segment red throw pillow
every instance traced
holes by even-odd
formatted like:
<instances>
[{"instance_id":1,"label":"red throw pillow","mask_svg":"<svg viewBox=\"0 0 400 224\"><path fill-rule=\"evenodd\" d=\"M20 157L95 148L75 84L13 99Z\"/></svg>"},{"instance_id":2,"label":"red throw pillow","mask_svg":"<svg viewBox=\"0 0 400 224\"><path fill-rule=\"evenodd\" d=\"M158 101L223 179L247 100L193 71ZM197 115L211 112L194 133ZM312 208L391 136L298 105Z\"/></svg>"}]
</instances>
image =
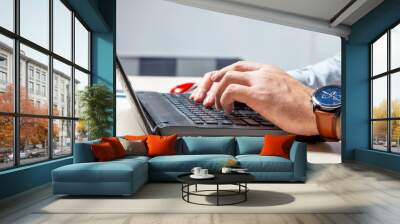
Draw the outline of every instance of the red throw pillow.
<instances>
[{"instance_id":1,"label":"red throw pillow","mask_svg":"<svg viewBox=\"0 0 400 224\"><path fill-rule=\"evenodd\" d=\"M103 137L101 140L101 142L106 142L110 143L110 144L114 150L116 155L118 158L125 157L126 155L126 151L123 146L120 142L118 138L114 137Z\"/></svg>"},{"instance_id":2,"label":"red throw pillow","mask_svg":"<svg viewBox=\"0 0 400 224\"><path fill-rule=\"evenodd\" d=\"M125 139L131 141L138 141L136 140L146 141L147 137L148 137L147 135L137 136L129 135L124 136Z\"/></svg>"},{"instance_id":3,"label":"red throw pillow","mask_svg":"<svg viewBox=\"0 0 400 224\"><path fill-rule=\"evenodd\" d=\"M148 156L152 157L166 155L175 155L176 153L176 145L177 135L166 136L150 135L149 135L146 140L148 149Z\"/></svg>"},{"instance_id":4,"label":"red throw pillow","mask_svg":"<svg viewBox=\"0 0 400 224\"><path fill-rule=\"evenodd\" d=\"M290 157L290 149L295 139L295 135L268 135L268 134L264 136L264 144L262 149L260 153L260 155L265 156L278 156L283 157L289 159Z\"/></svg>"},{"instance_id":5,"label":"red throw pillow","mask_svg":"<svg viewBox=\"0 0 400 224\"><path fill-rule=\"evenodd\" d=\"M91 145L91 149L97 161L103 162L104 161L108 161L116 159L117 157L113 148L111 144L107 142L102 142L104 143L94 144Z\"/></svg>"}]
</instances>

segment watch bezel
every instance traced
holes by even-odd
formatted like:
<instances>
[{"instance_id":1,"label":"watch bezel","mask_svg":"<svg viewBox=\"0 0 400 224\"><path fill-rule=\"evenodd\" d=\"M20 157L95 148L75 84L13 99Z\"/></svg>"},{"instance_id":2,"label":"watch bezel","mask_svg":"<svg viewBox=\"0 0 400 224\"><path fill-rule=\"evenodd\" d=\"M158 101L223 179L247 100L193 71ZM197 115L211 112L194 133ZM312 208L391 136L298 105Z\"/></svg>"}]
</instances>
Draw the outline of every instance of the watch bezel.
<instances>
[{"instance_id":1,"label":"watch bezel","mask_svg":"<svg viewBox=\"0 0 400 224\"><path fill-rule=\"evenodd\" d=\"M324 111L334 111L340 108L341 108L341 103L336 106L327 106L320 102L316 97L316 93L317 93L323 89L330 87L335 87L341 89L341 86L339 85L328 85L316 89L313 94L312 97L312 101L314 109L315 110L316 108L320 109Z\"/></svg>"}]
</instances>

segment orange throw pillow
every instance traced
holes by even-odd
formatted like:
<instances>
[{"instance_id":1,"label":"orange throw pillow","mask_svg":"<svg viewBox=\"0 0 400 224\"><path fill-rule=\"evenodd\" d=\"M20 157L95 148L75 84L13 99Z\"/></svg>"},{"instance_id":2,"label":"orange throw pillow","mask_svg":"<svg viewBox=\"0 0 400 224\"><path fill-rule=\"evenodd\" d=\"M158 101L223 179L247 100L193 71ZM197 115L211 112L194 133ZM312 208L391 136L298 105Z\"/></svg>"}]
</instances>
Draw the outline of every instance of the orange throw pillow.
<instances>
[{"instance_id":1,"label":"orange throw pillow","mask_svg":"<svg viewBox=\"0 0 400 224\"><path fill-rule=\"evenodd\" d=\"M176 145L177 135L166 136L150 135L149 135L146 140L148 149L148 156L152 157L166 155L175 155L176 153Z\"/></svg>"},{"instance_id":2,"label":"orange throw pillow","mask_svg":"<svg viewBox=\"0 0 400 224\"><path fill-rule=\"evenodd\" d=\"M124 139L131 141L138 141L138 140L142 141L146 141L146 140L148 136L146 135L138 136L128 135L127 135L123 137L126 138Z\"/></svg>"},{"instance_id":3,"label":"orange throw pillow","mask_svg":"<svg viewBox=\"0 0 400 224\"><path fill-rule=\"evenodd\" d=\"M290 149L295 139L295 135L265 135L264 138L264 144L262 149L260 153L260 155L265 156L278 156L283 157L289 159L290 157Z\"/></svg>"},{"instance_id":4,"label":"orange throw pillow","mask_svg":"<svg viewBox=\"0 0 400 224\"><path fill-rule=\"evenodd\" d=\"M101 142L106 142L110 143L110 144L114 150L115 154L117 157L118 158L125 157L126 155L126 151L123 146L120 142L118 138L114 137L103 137L101 140Z\"/></svg>"},{"instance_id":5,"label":"orange throw pillow","mask_svg":"<svg viewBox=\"0 0 400 224\"><path fill-rule=\"evenodd\" d=\"M92 144L91 147L91 149L97 161L101 162L113 160L117 158L117 157L113 148L111 144L107 142L103 142L103 143L96 144Z\"/></svg>"}]
</instances>

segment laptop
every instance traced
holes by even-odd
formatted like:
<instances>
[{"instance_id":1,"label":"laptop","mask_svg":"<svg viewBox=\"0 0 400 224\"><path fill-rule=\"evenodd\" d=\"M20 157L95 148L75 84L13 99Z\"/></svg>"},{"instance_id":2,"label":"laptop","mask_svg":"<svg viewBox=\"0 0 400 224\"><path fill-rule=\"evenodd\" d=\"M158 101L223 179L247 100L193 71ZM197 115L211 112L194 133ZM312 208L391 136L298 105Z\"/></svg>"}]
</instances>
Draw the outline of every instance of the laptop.
<instances>
[{"instance_id":1,"label":"laptop","mask_svg":"<svg viewBox=\"0 0 400 224\"><path fill-rule=\"evenodd\" d=\"M180 136L263 136L266 134L280 134L284 133L283 131L251 109L244 104L236 102L234 106L235 110L232 114L227 115L222 111L218 111L213 108L207 108L189 99L189 94L176 94L142 91L134 91L118 59L117 64L119 71L117 75L131 103L140 116L140 125L146 132L151 134L168 135L176 134Z\"/></svg>"}]
</instances>

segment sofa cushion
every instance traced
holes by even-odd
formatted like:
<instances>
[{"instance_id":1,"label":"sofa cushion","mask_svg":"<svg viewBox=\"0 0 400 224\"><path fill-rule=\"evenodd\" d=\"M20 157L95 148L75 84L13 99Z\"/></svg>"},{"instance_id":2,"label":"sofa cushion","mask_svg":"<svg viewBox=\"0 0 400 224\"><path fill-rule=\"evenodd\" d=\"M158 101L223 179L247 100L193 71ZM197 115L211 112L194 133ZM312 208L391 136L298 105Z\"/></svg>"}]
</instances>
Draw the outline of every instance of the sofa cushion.
<instances>
[{"instance_id":1,"label":"sofa cushion","mask_svg":"<svg viewBox=\"0 0 400 224\"><path fill-rule=\"evenodd\" d=\"M212 155L183 155L167 156L163 156L155 157L149 160L149 170L154 172L155 171L160 171L167 172L171 171L178 172L190 172L193 167L202 167L214 172L218 171L226 164L228 160L235 159L232 155L218 155L214 154Z\"/></svg>"},{"instance_id":2,"label":"sofa cushion","mask_svg":"<svg viewBox=\"0 0 400 224\"><path fill-rule=\"evenodd\" d=\"M263 147L264 141L263 137L237 137L236 140L237 144L236 149L236 155L253 154L259 154L261 150Z\"/></svg>"},{"instance_id":3,"label":"sofa cushion","mask_svg":"<svg viewBox=\"0 0 400 224\"><path fill-rule=\"evenodd\" d=\"M144 169L143 167L147 166L146 159L141 157L136 158L127 158L106 162L79 163L67 165L53 170L53 181L68 182L122 182L131 181L131 179L133 172L140 172ZM142 174L147 176L147 172Z\"/></svg>"},{"instance_id":4,"label":"sofa cushion","mask_svg":"<svg viewBox=\"0 0 400 224\"><path fill-rule=\"evenodd\" d=\"M101 162L113 160L118 158L118 157L115 152L115 151L110 143L106 142L104 142L97 144L93 144L91 145L91 149L96 159L96 161L100 161Z\"/></svg>"},{"instance_id":5,"label":"sofa cushion","mask_svg":"<svg viewBox=\"0 0 400 224\"><path fill-rule=\"evenodd\" d=\"M154 135L149 135L146 140L148 151L148 156L154 157L156 156L171 155L175 155L177 150L176 149L176 145L177 135L164 136Z\"/></svg>"},{"instance_id":6,"label":"sofa cushion","mask_svg":"<svg viewBox=\"0 0 400 224\"><path fill-rule=\"evenodd\" d=\"M260 155L265 156L278 156L283 157L287 159L290 159L290 150L293 143L296 137L295 135L274 135L266 134L264 137L264 144L262 149L260 153Z\"/></svg>"},{"instance_id":7,"label":"sofa cushion","mask_svg":"<svg viewBox=\"0 0 400 224\"><path fill-rule=\"evenodd\" d=\"M94 162L97 160L96 159L92 151L91 150L91 145L94 144L98 144L102 141L98 140L94 140L92 141L91 141L75 143L74 151L73 156L73 162L76 163Z\"/></svg>"},{"instance_id":8,"label":"sofa cushion","mask_svg":"<svg viewBox=\"0 0 400 224\"><path fill-rule=\"evenodd\" d=\"M115 160L112 162L120 162L135 163L135 161L149 162L147 161L151 158L150 157L144 156L130 155L132 156L126 156L126 157Z\"/></svg>"},{"instance_id":9,"label":"sofa cushion","mask_svg":"<svg viewBox=\"0 0 400 224\"><path fill-rule=\"evenodd\" d=\"M127 140L134 141L138 140L145 141L146 141L148 136L147 135L135 136L131 135L127 135L123 137Z\"/></svg>"},{"instance_id":10,"label":"sofa cushion","mask_svg":"<svg viewBox=\"0 0 400 224\"><path fill-rule=\"evenodd\" d=\"M249 172L292 172L293 170L293 165L292 161L289 160L282 157L272 156L249 155L239 155L235 157L238 161L241 168L247 168Z\"/></svg>"},{"instance_id":11,"label":"sofa cushion","mask_svg":"<svg viewBox=\"0 0 400 224\"><path fill-rule=\"evenodd\" d=\"M218 154L235 155L235 143L233 137L183 137L181 141L180 140L181 146L182 154L190 155L211 154Z\"/></svg>"},{"instance_id":12,"label":"sofa cushion","mask_svg":"<svg viewBox=\"0 0 400 224\"><path fill-rule=\"evenodd\" d=\"M126 152L126 155L138 155L143 156L147 155L147 149L145 141L139 140L128 140L124 138L119 138L120 141L124 148Z\"/></svg>"},{"instance_id":13,"label":"sofa cushion","mask_svg":"<svg viewBox=\"0 0 400 224\"><path fill-rule=\"evenodd\" d=\"M123 146L117 137L104 137L100 139L102 140L100 141L104 142L108 142L112 147L114 151L117 158L121 158L126 156L126 152Z\"/></svg>"}]
</instances>

